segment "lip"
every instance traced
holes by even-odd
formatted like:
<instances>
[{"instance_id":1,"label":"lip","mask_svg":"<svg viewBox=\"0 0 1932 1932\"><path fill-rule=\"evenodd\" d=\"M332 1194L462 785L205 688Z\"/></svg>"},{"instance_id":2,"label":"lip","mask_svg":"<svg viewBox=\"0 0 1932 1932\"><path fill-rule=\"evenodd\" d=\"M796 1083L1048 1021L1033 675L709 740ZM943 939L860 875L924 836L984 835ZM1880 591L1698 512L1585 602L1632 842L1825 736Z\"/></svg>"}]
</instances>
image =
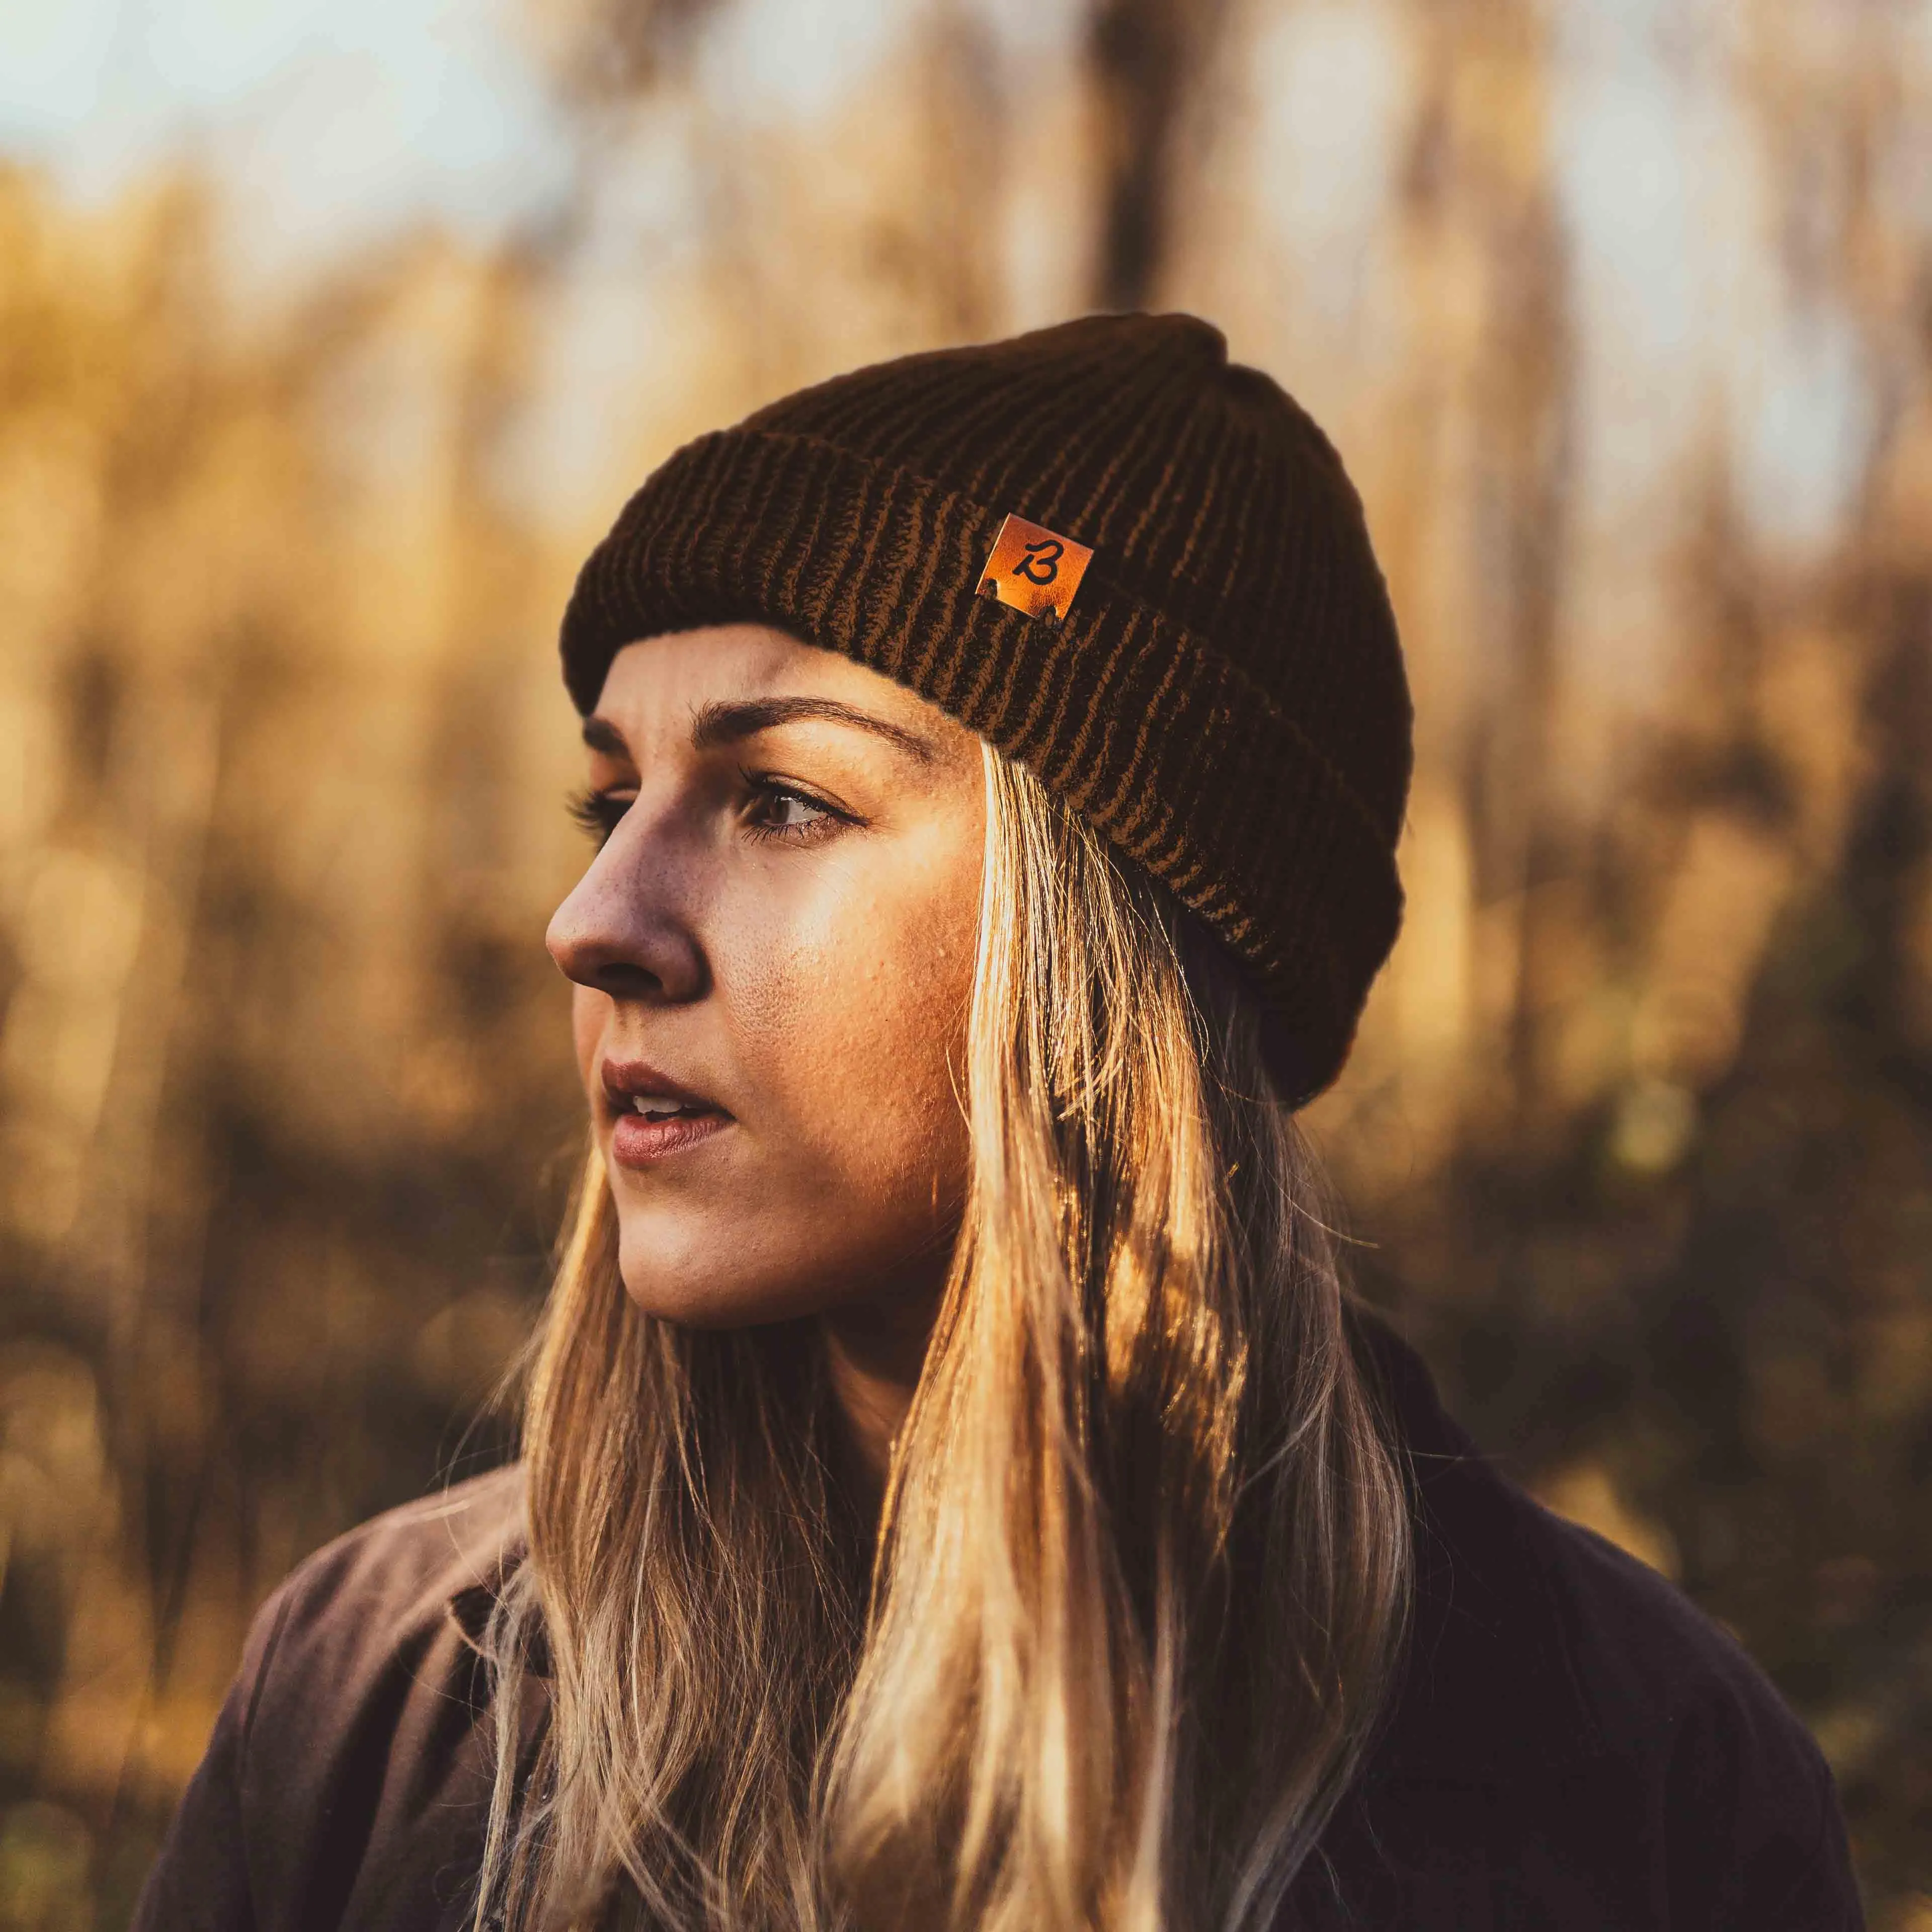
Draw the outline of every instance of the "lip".
<instances>
[{"instance_id":1,"label":"lip","mask_svg":"<svg viewBox=\"0 0 1932 1932\"><path fill-rule=\"evenodd\" d=\"M613 1122L610 1157L616 1165L632 1168L648 1167L708 1139L733 1123L733 1117L710 1097L650 1064L638 1060L605 1059L599 1073L606 1109ZM632 1109L631 1101L640 1093L665 1096L694 1111L658 1120L648 1119Z\"/></svg>"},{"instance_id":2,"label":"lip","mask_svg":"<svg viewBox=\"0 0 1932 1932\"><path fill-rule=\"evenodd\" d=\"M712 1098L652 1064L639 1059L624 1060L607 1057L602 1064L599 1077L606 1100L614 1113L626 1112L634 1096L644 1094L666 1095L689 1107L725 1112Z\"/></svg>"}]
</instances>

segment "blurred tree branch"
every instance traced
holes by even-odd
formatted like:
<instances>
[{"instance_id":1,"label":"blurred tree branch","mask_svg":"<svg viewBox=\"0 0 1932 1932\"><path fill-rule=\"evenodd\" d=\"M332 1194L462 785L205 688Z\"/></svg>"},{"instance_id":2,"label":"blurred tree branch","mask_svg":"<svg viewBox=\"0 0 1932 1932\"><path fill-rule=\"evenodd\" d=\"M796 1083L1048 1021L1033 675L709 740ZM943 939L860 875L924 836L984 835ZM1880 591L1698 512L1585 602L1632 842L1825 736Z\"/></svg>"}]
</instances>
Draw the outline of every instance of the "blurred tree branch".
<instances>
[{"instance_id":1,"label":"blurred tree branch","mask_svg":"<svg viewBox=\"0 0 1932 1932\"><path fill-rule=\"evenodd\" d=\"M1094 281L1096 306L1117 311L1143 308L1155 298L1187 172L1180 164L1191 107L1209 75L1228 10L1226 0L1101 0L1090 16L1087 46L1099 108L1100 240Z\"/></svg>"},{"instance_id":2,"label":"blurred tree branch","mask_svg":"<svg viewBox=\"0 0 1932 1932\"><path fill-rule=\"evenodd\" d=\"M579 110L596 114L633 104L666 84L680 73L704 26L720 11L724 0L566 0L560 5L547 3L527 8L563 98Z\"/></svg>"}]
</instances>

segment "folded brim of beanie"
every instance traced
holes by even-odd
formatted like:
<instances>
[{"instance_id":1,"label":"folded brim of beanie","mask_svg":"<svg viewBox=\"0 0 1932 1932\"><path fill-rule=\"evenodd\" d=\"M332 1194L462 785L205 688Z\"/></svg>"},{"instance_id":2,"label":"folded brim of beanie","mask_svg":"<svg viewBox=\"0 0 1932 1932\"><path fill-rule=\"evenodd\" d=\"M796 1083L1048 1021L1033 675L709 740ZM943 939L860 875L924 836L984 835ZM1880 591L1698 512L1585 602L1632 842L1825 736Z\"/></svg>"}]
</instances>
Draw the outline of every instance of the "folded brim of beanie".
<instances>
[{"instance_id":1,"label":"folded brim of beanie","mask_svg":"<svg viewBox=\"0 0 1932 1932\"><path fill-rule=\"evenodd\" d=\"M1289 1097L1299 1103L1329 1085L1348 1054L1364 991L1394 943L1402 902L1392 854L1394 836L1283 704L1202 635L1121 580L1103 548L1096 554L1067 616L1057 624L975 592L1006 511L812 436L740 427L698 437L655 471L584 566L564 617L561 644L566 685L580 712L593 709L612 658L628 642L736 620L764 622L899 680L1022 762L1196 911L1257 980L1269 1014L1271 1058Z\"/></svg>"}]
</instances>

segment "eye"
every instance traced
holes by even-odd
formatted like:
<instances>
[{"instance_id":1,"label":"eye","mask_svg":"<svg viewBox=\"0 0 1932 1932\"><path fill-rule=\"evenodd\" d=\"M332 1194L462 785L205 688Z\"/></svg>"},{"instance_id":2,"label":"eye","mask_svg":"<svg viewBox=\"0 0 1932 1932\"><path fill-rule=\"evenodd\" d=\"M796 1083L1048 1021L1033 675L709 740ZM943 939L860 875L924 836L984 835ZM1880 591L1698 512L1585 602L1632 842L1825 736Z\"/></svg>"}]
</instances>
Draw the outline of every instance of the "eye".
<instances>
[{"instance_id":1,"label":"eye","mask_svg":"<svg viewBox=\"0 0 1932 1932\"><path fill-rule=\"evenodd\" d=\"M801 842L827 836L852 821L849 815L789 784L746 774L752 794L744 816L747 830L754 837Z\"/></svg>"},{"instance_id":2,"label":"eye","mask_svg":"<svg viewBox=\"0 0 1932 1932\"><path fill-rule=\"evenodd\" d=\"M629 796L605 790L592 789L572 794L567 802L567 809L572 819L600 848L606 842L633 800Z\"/></svg>"}]
</instances>

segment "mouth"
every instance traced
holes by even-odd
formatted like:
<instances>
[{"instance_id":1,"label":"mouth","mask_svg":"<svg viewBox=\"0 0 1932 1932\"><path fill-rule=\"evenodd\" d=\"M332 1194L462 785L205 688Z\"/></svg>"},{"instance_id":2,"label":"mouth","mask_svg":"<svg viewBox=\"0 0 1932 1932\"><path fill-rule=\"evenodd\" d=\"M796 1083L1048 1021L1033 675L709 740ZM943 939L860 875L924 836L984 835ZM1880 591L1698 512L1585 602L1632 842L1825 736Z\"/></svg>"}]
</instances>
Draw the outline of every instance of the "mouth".
<instances>
[{"instance_id":1,"label":"mouth","mask_svg":"<svg viewBox=\"0 0 1932 1932\"><path fill-rule=\"evenodd\" d=\"M605 1108L612 1120L611 1158L619 1166L633 1168L649 1166L708 1138L732 1123L733 1116L709 1097L644 1062L605 1060L601 1072Z\"/></svg>"}]
</instances>

